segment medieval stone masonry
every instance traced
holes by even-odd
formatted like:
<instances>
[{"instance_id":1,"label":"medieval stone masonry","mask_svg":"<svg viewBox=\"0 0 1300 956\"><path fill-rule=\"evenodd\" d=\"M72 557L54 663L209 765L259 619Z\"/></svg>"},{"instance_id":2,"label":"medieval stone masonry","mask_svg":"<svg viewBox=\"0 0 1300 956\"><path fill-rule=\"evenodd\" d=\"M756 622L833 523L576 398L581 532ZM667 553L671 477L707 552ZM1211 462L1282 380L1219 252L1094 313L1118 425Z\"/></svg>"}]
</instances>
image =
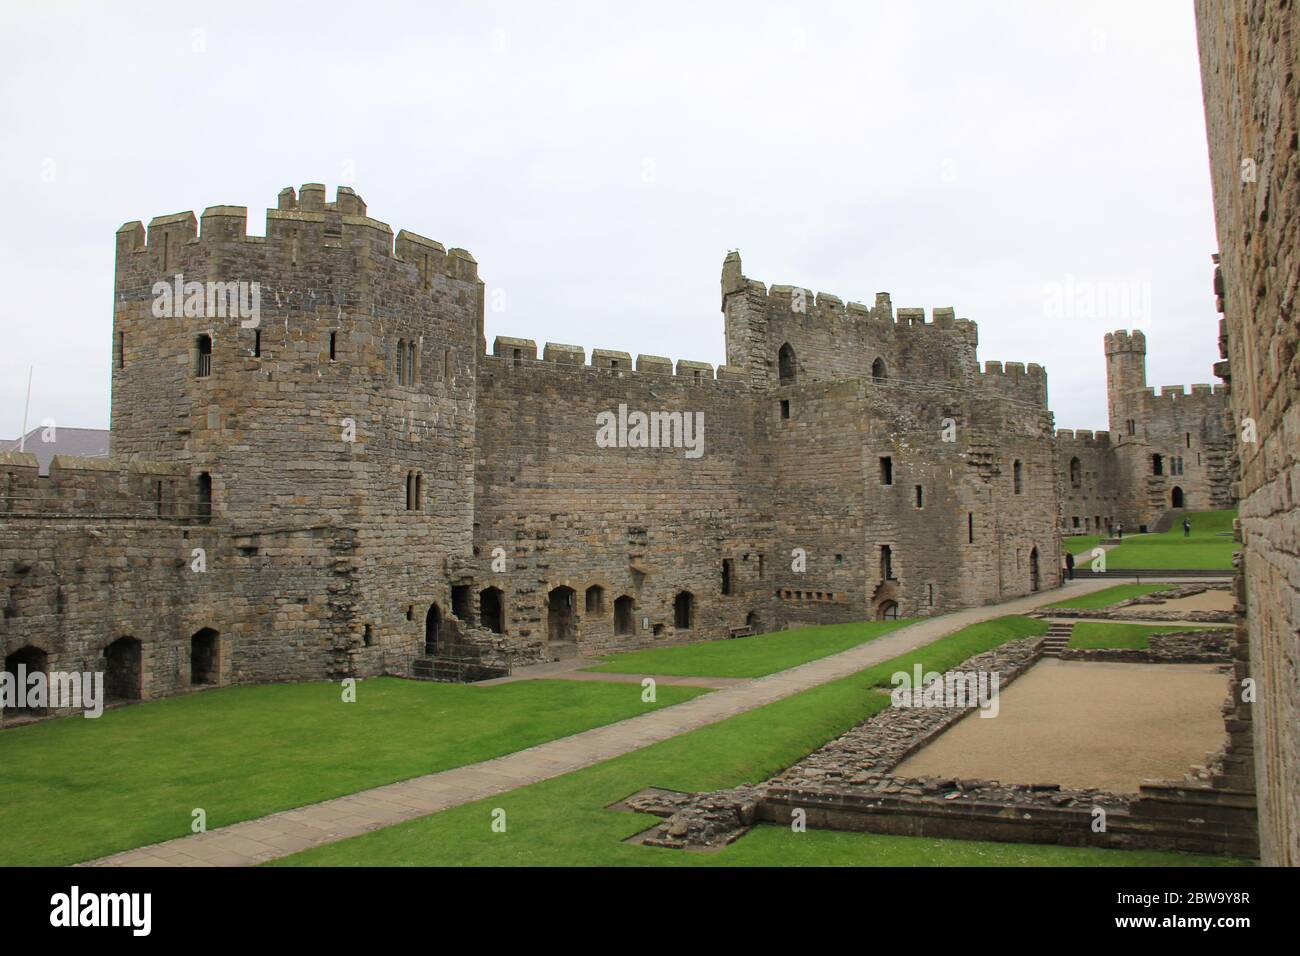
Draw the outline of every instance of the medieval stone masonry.
<instances>
[{"instance_id":1,"label":"medieval stone masonry","mask_svg":"<svg viewBox=\"0 0 1300 956\"><path fill-rule=\"evenodd\" d=\"M1297 121L1296 75L1300 75L1300 19L1295 2L1241 0L1225 3L1197 0L1196 11L1220 261L1214 288L1223 316L1221 374L1230 379L1232 411L1237 420L1243 554L1238 583L1256 690L1253 715L1261 858L1266 864L1300 865L1300 500L1300 322L1295 314L1300 275L1300 125Z\"/></svg>"},{"instance_id":2,"label":"medieval stone masonry","mask_svg":"<svg viewBox=\"0 0 1300 956\"><path fill-rule=\"evenodd\" d=\"M726 366L565 345L499 337L486 349L483 284L471 254L374 220L355 191L312 184L282 191L262 237L247 235L245 207L222 206L126 224L117 232L110 458L55 458L45 478L31 455L0 455L0 561L5 669L106 670L113 697L138 700L218 684L397 674L473 679L520 662L866 618L931 615L1056 587L1062 570L1061 533L1155 524L1171 509L1230 505L1222 390L1146 389L1142 333L1107 335L1112 432L1054 432L1043 367L976 360L977 326L948 309L896 309L884 292L869 306L745 277L738 253L725 257L721 286Z\"/></svg>"}]
</instances>

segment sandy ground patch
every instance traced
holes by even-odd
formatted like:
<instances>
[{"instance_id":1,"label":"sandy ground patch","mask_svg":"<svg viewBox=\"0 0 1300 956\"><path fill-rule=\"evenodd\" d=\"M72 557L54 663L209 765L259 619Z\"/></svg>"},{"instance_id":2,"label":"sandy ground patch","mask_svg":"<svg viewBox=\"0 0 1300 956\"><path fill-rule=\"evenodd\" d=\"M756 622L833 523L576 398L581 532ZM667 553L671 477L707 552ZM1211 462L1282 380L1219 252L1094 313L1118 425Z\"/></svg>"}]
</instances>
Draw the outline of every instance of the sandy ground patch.
<instances>
[{"instance_id":1,"label":"sandy ground patch","mask_svg":"<svg viewBox=\"0 0 1300 956\"><path fill-rule=\"evenodd\" d=\"M1007 783L1058 783L1067 788L1095 787L1119 793L1134 793L1145 779L1181 779L1191 766L1203 763L1207 754L1218 749L1226 738L1220 707L1227 693L1228 677L1209 665L1167 665L1063 661L1046 658L1002 691L998 717L967 716L897 768L895 774L909 776L931 775L998 780Z\"/></svg>"},{"instance_id":2,"label":"sandy ground patch","mask_svg":"<svg viewBox=\"0 0 1300 956\"><path fill-rule=\"evenodd\" d=\"M1234 601L1230 591L1205 591L1195 595L1165 601L1159 604L1134 605L1124 610L1155 610L1190 611L1194 610L1233 611Z\"/></svg>"}]
</instances>

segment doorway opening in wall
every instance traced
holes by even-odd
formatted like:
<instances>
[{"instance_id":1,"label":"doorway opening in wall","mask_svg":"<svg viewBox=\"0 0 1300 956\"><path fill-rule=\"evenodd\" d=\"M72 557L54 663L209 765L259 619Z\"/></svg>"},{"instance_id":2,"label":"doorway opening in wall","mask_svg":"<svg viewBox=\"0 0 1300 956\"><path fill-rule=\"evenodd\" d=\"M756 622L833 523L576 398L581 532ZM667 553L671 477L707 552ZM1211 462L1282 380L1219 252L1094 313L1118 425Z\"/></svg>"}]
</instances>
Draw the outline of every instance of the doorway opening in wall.
<instances>
[{"instance_id":1,"label":"doorway opening in wall","mask_svg":"<svg viewBox=\"0 0 1300 956\"><path fill-rule=\"evenodd\" d=\"M103 655L105 659L105 691L108 700L139 700L141 696L142 677L141 658L141 642L134 638L127 636L119 638L108 645L104 650Z\"/></svg>"},{"instance_id":2,"label":"doorway opening in wall","mask_svg":"<svg viewBox=\"0 0 1300 956\"><path fill-rule=\"evenodd\" d=\"M1029 556L1030 570L1030 579L1031 591L1036 592L1040 590L1040 579L1039 556L1038 548L1034 547L1031 551Z\"/></svg>"},{"instance_id":3,"label":"doorway opening in wall","mask_svg":"<svg viewBox=\"0 0 1300 956\"><path fill-rule=\"evenodd\" d=\"M614 603L614 632L616 636L632 635L635 631L635 602L631 596L624 595L617 598Z\"/></svg>"},{"instance_id":4,"label":"doorway opening in wall","mask_svg":"<svg viewBox=\"0 0 1300 956\"><path fill-rule=\"evenodd\" d=\"M604 589L598 585L593 585L588 587L585 593L585 612L590 615L599 615L604 613Z\"/></svg>"},{"instance_id":5,"label":"doorway opening in wall","mask_svg":"<svg viewBox=\"0 0 1300 956\"><path fill-rule=\"evenodd\" d=\"M437 656L441 639L442 613L436 602L431 604L426 616L424 650L425 656Z\"/></svg>"},{"instance_id":6,"label":"doorway opening in wall","mask_svg":"<svg viewBox=\"0 0 1300 956\"><path fill-rule=\"evenodd\" d=\"M503 618L503 592L495 587L489 587L480 591L480 622L483 627L497 634L504 633Z\"/></svg>"},{"instance_id":7,"label":"doorway opening in wall","mask_svg":"<svg viewBox=\"0 0 1300 956\"><path fill-rule=\"evenodd\" d=\"M674 626L678 629L689 629L693 627L695 614L694 597L690 591L682 591L677 594L674 601Z\"/></svg>"},{"instance_id":8,"label":"doorway opening in wall","mask_svg":"<svg viewBox=\"0 0 1300 956\"><path fill-rule=\"evenodd\" d=\"M13 680L18 681L20 666L24 667L27 678L37 673L45 673L48 681L48 653L34 645L27 645L6 656L4 660L4 671L13 675ZM6 715L41 716L47 713L47 709L39 707L6 707L4 711Z\"/></svg>"},{"instance_id":9,"label":"doorway opening in wall","mask_svg":"<svg viewBox=\"0 0 1300 956\"><path fill-rule=\"evenodd\" d=\"M191 637L190 668L190 684L195 685L211 685L218 683L219 665L219 633L211 628L203 628Z\"/></svg>"},{"instance_id":10,"label":"doorway opening in wall","mask_svg":"<svg viewBox=\"0 0 1300 956\"><path fill-rule=\"evenodd\" d=\"M1172 489L1171 496L1171 504L1173 508L1178 509L1186 508L1184 492L1181 487L1176 486Z\"/></svg>"},{"instance_id":11,"label":"doorway opening in wall","mask_svg":"<svg viewBox=\"0 0 1300 956\"><path fill-rule=\"evenodd\" d=\"M547 638L549 642L574 642L576 638L575 615L575 590L566 586L561 586L551 590L548 595Z\"/></svg>"},{"instance_id":12,"label":"doorway opening in wall","mask_svg":"<svg viewBox=\"0 0 1300 956\"><path fill-rule=\"evenodd\" d=\"M877 620L898 620L898 603L892 600L883 602L878 606L876 616Z\"/></svg>"},{"instance_id":13,"label":"doorway opening in wall","mask_svg":"<svg viewBox=\"0 0 1300 956\"><path fill-rule=\"evenodd\" d=\"M745 626L750 629L753 633L757 634L760 629L760 619L757 611L751 611L746 614Z\"/></svg>"}]
</instances>

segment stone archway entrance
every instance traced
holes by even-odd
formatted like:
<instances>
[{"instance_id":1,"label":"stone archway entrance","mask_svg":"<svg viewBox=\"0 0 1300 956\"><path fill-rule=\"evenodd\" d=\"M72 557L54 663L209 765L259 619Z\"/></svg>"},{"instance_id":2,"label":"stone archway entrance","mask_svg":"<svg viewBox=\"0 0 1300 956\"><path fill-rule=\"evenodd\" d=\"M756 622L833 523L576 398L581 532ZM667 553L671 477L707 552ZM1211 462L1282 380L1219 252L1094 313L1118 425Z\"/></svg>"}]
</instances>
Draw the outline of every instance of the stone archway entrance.
<instances>
[{"instance_id":1,"label":"stone archway entrance","mask_svg":"<svg viewBox=\"0 0 1300 956\"><path fill-rule=\"evenodd\" d=\"M31 684L27 682L33 673L45 673L47 683L49 662L48 653L32 645L27 645L7 655L4 660L4 671L13 675L14 682L19 682L18 687L24 698L31 688ZM5 708L4 712L5 716L43 716L47 711L45 707L24 706L20 707ZM23 669L20 673L20 665Z\"/></svg>"},{"instance_id":2,"label":"stone archway entrance","mask_svg":"<svg viewBox=\"0 0 1300 956\"><path fill-rule=\"evenodd\" d=\"M877 620L897 620L899 615L899 607L897 602L892 600L886 600L878 605L876 612L876 616Z\"/></svg>"},{"instance_id":3,"label":"stone archway entrance","mask_svg":"<svg viewBox=\"0 0 1300 956\"><path fill-rule=\"evenodd\" d=\"M204 628L192 635L190 654L190 684L195 685L210 685L219 683L219 633L211 628Z\"/></svg>"},{"instance_id":4,"label":"stone archway entrance","mask_svg":"<svg viewBox=\"0 0 1300 956\"><path fill-rule=\"evenodd\" d=\"M140 641L132 637L126 636L113 641L105 648L103 654L105 661L105 690L107 698L111 700L141 700L142 680L142 654Z\"/></svg>"},{"instance_id":5,"label":"stone archway entrance","mask_svg":"<svg viewBox=\"0 0 1300 956\"><path fill-rule=\"evenodd\" d=\"M1175 509L1182 509L1186 507L1186 501L1184 491L1180 486L1176 486L1172 489L1171 496L1171 506Z\"/></svg>"},{"instance_id":6,"label":"stone archway entrance","mask_svg":"<svg viewBox=\"0 0 1300 956\"><path fill-rule=\"evenodd\" d=\"M547 614L547 642L575 642L577 638L574 603L575 593L571 587L561 586L553 589L548 593Z\"/></svg>"},{"instance_id":7,"label":"stone archway entrance","mask_svg":"<svg viewBox=\"0 0 1300 956\"><path fill-rule=\"evenodd\" d=\"M480 622L483 627L495 633L504 633L503 606L503 592L495 587L487 587L480 592Z\"/></svg>"}]
</instances>

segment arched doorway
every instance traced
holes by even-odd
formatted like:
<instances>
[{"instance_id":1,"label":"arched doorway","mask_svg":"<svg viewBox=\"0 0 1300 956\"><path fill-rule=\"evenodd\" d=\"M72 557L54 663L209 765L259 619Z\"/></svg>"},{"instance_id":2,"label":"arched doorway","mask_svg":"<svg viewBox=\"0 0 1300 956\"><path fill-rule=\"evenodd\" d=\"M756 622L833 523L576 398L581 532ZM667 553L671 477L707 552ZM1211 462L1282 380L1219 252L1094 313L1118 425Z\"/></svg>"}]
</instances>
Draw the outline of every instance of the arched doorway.
<instances>
[{"instance_id":1,"label":"arched doorway","mask_svg":"<svg viewBox=\"0 0 1300 956\"><path fill-rule=\"evenodd\" d=\"M141 658L141 642L132 637L126 636L113 641L104 650L103 655L105 659L105 695L111 700L137 700L141 699L142 675Z\"/></svg>"},{"instance_id":2,"label":"arched doorway","mask_svg":"<svg viewBox=\"0 0 1300 956\"><path fill-rule=\"evenodd\" d=\"M219 683L219 633L211 628L204 628L192 635L190 653L191 685L207 685Z\"/></svg>"},{"instance_id":3,"label":"arched doorway","mask_svg":"<svg viewBox=\"0 0 1300 956\"><path fill-rule=\"evenodd\" d=\"M778 357L779 384L790 384L794 382L796 377L796 360L794 350L790 343L785 343L779 348Z\"/></svg>"},{"instance_id":4,"label":"arched doorway","mask_svg":"<svg viewBox=\"0 0 1300 956\"><path fill-rule=\"evenodd\" d=\"M634 612L635 608L634 599L627 595L622 595L614 601L614 634L620 636L635 634Z\"/></svg>"},{"instance_id":5,"label":"arched doorway","mask_svg":"<svg viewBox=\"0 0 1300 956\"><path fill-rule=\"evenodd\" d=\"M1039 555L1038 549L1035 546L1031 551L1029 556L1030 570L1030 577L1031 591L1037 592L1040 588L1040 578Z\"/></svg>"},{"instance_id":6,"label":"arched doorway","mask_svg":"<svg viewBox=\"0 0 1300 956\"><path fill-rule=\"evenodd\" d=\"M561 586L551 590L548 595L547 610L547 639L551 642L576 642L575 611L575 589L565 586Z\"/></svg>"},{"instance_id":7,"label":"arched doorway","mask_svg":"<svg viewBox=\"0 0 1300 956\"><path fill-rule=\"evenodd\" d=\"M495 633L504 633L503 618L503 592L495 587L487 587L480 592L480 621L483 627Z\"/></svg>"},{"instance_id":8,"label":"arched doorway","mask_svg":"<svg viewBox=\"0 0 1300 956\"><path fill-rule=\"evenodd\" d=\"M689 629L693 627L694 621L694 595L688 591L682 591L676 595L674 603L674 626L679 629Z\"/></svg>"},{"instance_id":9,"label":"arched doorway","mask_svg":"<svg viewBox=\"0 0 1300 956\"><path fill-rule=\"evenodd\" d=\"M873 362L871 371L873 382L878 384L887 380L887 373L886 366L883 359L878 357Z\"/></svg>"},{"instance_id":10,"label":"arched doorway","mask_svg":"<svg viewBox=\"0 0 1300 956\"><path fill-rule=\"evenodd\" d=\"M876 616L877 620L897 620L899 607L896 601L889 600L881 603L877 608Z\"/></svg>"},{"instance_id":11,"label":"arched doorway","mask_svg":"<svg viewBox=\"0 0 1300 956\"><path fill-rule=\"evenodd\" d=\"M435 601L430 606L426 614L425 629L425 638L424 655L429 656L437 656L441 637L442 613L438 605Z\"/></svg>"},{"instance_id":12,"label":"arched doorway","mask_svg":"<svg viewBox=\"0 0 1300 956\"><path fill-rule=\"evenodd\" d=\"M749 611L746 617L745 626L750 629L753 633L758 633L761 625L759 616L756 611Z\"/></svg>"},{"instance_id":13,"label":"arched doorway","mask_svg":"<svg viewBox=\"0 0 1300 956\"><path fill-rule=\"evenodd\" d=\"M48 695L48 654L37 646L27 645L5 656L4 671L13 675L17 690L25 701L27 693L32 689L29 681L32 674L39 673L46 674L47 687L45 691ZM46 713L46 707L30 706L22 706L4 709L9 714L32 716L40 716Z\"/></svg>"},{"instance_id":14,"label":"arched doorway","mask_svg":"<svg viewBox=\"0 0 1300 956\"><path fill-rule=\"evenodd\" d=\"M1180 486L1176 486L1172 489L1171 496L1171 504L1173 508L1178 509L1186 508L1185 496L1183 490Z\"/></svg>"}]
</instances>

